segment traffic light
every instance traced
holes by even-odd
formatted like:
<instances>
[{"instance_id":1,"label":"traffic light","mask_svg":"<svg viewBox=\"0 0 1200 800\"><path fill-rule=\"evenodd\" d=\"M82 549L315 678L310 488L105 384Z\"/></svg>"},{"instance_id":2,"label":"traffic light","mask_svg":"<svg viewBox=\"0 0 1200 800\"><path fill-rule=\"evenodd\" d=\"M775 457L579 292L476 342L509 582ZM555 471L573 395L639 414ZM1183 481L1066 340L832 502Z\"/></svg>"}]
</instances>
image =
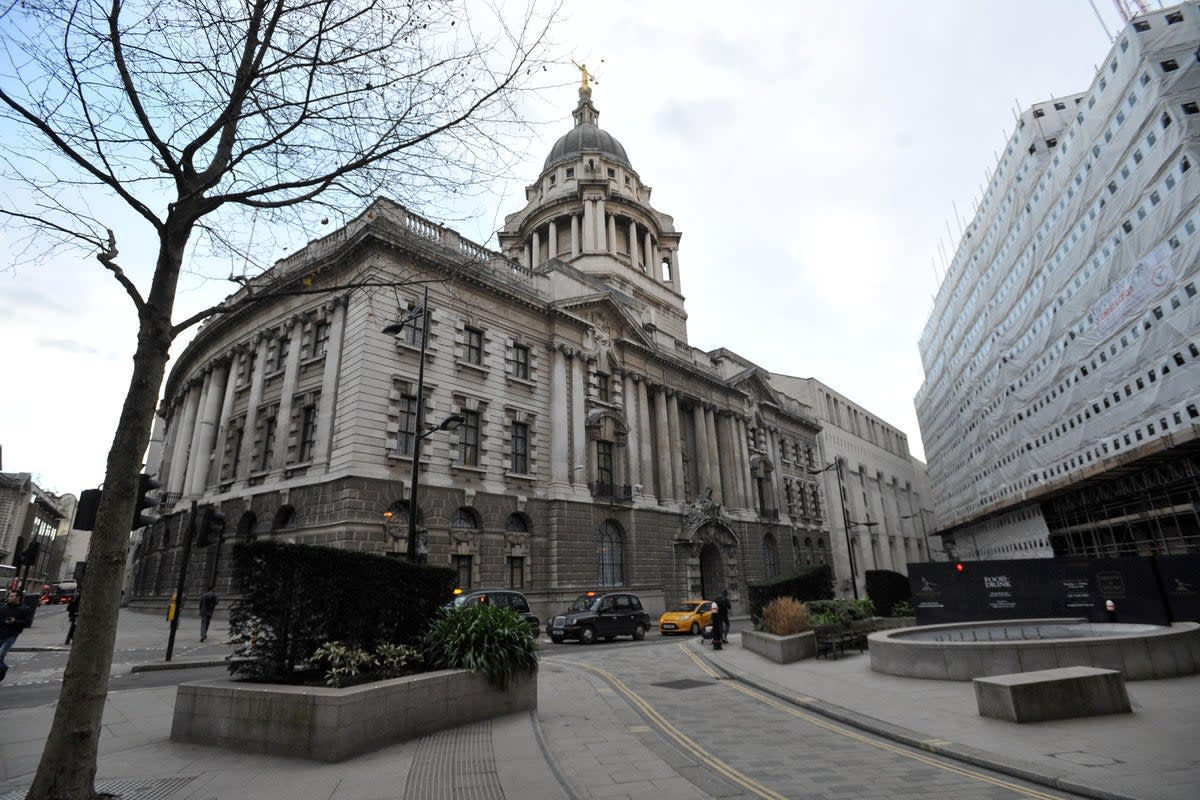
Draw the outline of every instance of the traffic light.
<instances>
[{"instance_id":1,"label":"traffic light","mask_svg":"<svg viewBox=\"0 0 1200 800\"><path fill-rule=\"evenodd\" d=\"M96 489L89 489L81 491L79 502L76 510L75 521L73 527L78 530L93 531L99 506L102 498L102 490Z\"/></svg>"},{"instance_id":2,"label":"traffic light","mask_svg":"<svg viewBox=\"0 0 1200 800\"><path fill-rule=\"evenodd\" d=\"M141 513L143 509L150 508L158 505L157 500L147 497L148 493L161 487L161 483L155 480L145 473L138 475L138 488L131 523L131 529L135 530L146 526L154 522L156 518L146 516Z\"/></svg>"},{"instance_id":3,"label":"traffic light","mask_svg":"<svg viewBox=\"0 0 1200 800\"><path fill-rule=\"evenodd\" d=\"M220 537L224 530L225 516L214 506L205 506L201 511L196 525L197 529L195 545L202 548L207 546L212 539Z\"/></svg>"}]
</instances>

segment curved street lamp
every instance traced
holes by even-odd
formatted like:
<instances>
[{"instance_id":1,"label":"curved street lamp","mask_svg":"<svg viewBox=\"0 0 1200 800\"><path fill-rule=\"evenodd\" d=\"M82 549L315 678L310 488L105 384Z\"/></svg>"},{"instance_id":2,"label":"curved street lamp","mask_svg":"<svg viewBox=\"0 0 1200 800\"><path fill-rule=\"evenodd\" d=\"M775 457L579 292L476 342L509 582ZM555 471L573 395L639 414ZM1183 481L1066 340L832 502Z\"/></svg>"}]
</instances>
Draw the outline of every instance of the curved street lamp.
<instances>
[{"instance_id":1,"label":"curved street lamp","mask_svg":"<svg viewBox=\"0 0 1200 800\"><path fill-rule=\"evenodd\" d=\"M429 310L428 301L428 287L425 286L421 305L409 311L404 317L381 330L384 334L398 335L406 326L420 320L420 346L416 395L416 407L409 507L407 558L412 562L423 562L425 558L425 547L418 548L417 518L418 504L418 486L420 465L421 443L423 439L435 432L444 430L455 431L464 421L464 417L457 414L449 416L436 426L426 428L424 421L424 369L428 335Z\"/></svg>"},{"instance_id":2,"label":"curved street lamp","mask_svg":"<svg viewBox=\"0 0 1200 800\"><path fill-rule=\"evenodd\" d=\"M805 470L811 475L818 475L827 471L836 469L839 492L839 500L842 513L844 534L847 551L853 595L855 599L860 599L857 587L857 578L854 553L851 544L849 529L851 524L847 514L845 503L845 495L842 476L841 459L839 458L820 469L811 469Z\"/></svg>"}]
</instances>

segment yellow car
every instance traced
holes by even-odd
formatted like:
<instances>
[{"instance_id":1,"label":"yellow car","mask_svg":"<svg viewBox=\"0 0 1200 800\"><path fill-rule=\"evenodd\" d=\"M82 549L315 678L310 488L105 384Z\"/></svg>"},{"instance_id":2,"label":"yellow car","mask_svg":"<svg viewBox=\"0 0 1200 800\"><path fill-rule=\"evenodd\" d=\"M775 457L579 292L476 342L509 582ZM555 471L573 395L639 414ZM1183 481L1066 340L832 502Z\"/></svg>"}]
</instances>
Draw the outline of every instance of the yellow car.
<instances>
[{"instance_id":1,"label":"yellow car","mask_svg":"<svg viewBox=\"0 0 1200 800\"><path fill-rule=\"evenodd\" d=\"M716 609L715 602L704 600L687 600L666 611L660 618L659 624L660 632L664 636L677 633L689 633L696 636L706 626L712 624L713 617Z\"/></svg>"}]
</instances>

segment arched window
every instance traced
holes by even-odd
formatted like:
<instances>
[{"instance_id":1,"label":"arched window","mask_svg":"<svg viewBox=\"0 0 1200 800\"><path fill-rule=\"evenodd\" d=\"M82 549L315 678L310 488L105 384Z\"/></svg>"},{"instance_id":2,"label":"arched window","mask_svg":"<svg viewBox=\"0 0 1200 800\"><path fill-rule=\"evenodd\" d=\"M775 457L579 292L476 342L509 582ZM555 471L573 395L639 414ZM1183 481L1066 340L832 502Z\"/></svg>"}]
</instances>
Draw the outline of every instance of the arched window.
<instances>
[{"instance_id":1,"label":"arched window","mask_svg":"<svg viewBox=\"0 0 1200 800\"><path fill-rule=\"evenodd\" d=\"M467 507L461 507L456 510L449 523L450 529L465 529L472 530L480 528L478 518L474 511Z\"/></svg>"},{"instance_id":2,"label":"arched window","mask_svg":"<svg viewBox=\"0 0 1200 800\"><path fill-rule=\"evenodd\" d=\"M273 524L273 529L280 530L278 529L293 528L296 526L295 511L294 507L289 504L283 504L277 511L274 517Z\"/></svg>"},{"instance_id":3,"label":"arched window","mask_svg":"<svg viewBox=\"0 0 1200 800\"><path fill-rule=\"evenodd\" d=\"M247 541L253 541L256 537L256 521L257 523L256 515L251 511L245 511L239 518L236 530L238 538Z\"/></svg>"},{"instance_id":4,"label":"arched window","mask_svg":"<svg viewBox=\"0 0 1200 800\"><path fill-rule=\"evenodd\" d=\"M505 532L529 532L529 523L527 519L523 514L517 513L513 513L507 519L505 523Z\"/></svg>"},{"instance_id":5,"label":"arched window","mask_svg":"<svg viewBox=\"0 0 1200 800\"><path fill-rule=\"evenodd\" d=\"M407 501L394 501L384 513L385 523L391 525L407 525L409 517L409 506ZM421 526L424 522L422 513L419 507L417 509L417 524Z\"/></svg>"},{"instance_id":6,"label":"arched window","mask_svg":"<svg viewBox=\"0 0 1200 800\"><path fill-rule=\"evenodd\" d=\"M778 573L778 550L776 540L773 534L767 533L763 540L763 549L766 577L770 578L775 577Z\"/></svg>"},{"instance_id":7,"label":"arched window","mask_svg":"<svg viewBox=\"0 0 1200 800\"><path fill-rule=\"evenodd\" d=\"M599 532L599 586L624 586L623 557L623 533L618 523L607 519L601 526Z\"/></svg>"},{"instance_id":8,"label":"arched window","mask_svg":"<svg viewBox=\"0 0 1200 800\"><path fill-rule=\"evenodd\" d=\"M812 538L810 537L806 537L804 541L805 548L806 547L812 547Z\"/></svg>"}]
</instances>

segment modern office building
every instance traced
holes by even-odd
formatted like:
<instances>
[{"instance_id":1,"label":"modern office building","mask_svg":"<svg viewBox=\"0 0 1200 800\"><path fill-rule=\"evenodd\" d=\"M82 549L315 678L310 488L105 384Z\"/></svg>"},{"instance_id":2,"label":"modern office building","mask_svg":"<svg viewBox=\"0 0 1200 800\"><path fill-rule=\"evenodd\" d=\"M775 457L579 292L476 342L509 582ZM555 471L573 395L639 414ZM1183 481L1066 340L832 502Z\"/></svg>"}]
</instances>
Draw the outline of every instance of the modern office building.
<instances>
[{"instance_id":1,"label":"modern office building","mask_svg":"<svg viewBox=\"0 0 1200 800\"><path fill-rule=\"evenodd\" d=\"M495 253L384 198L345 225L267 270L249 288L269 296L210 319L172 365L146 469L165 482L160 521L143 530L132 560L134 602L162 602L176 583L185 513L192 501L221 508L228 519L225 537L192 556L191 587L225 583L231 542L265 536L401 556L407 554L414 451L420 441L417 511L418 544L430 561L454 566L463 587L510 586L523 590L543 616L584 590L620 585L636 590L650 609L729 587L740 609L747 581L830 560L829 502L820 491L817 420L809 406L780 388L766 370L727 350L701 351L688 343L679 234L671 217L651 206L651 192L620 142L597 125L598 113L584 85L571 129L553 147L522 209L507 218ZM270 297L272 288L344 286L359 281L376 287Z\"/></svg>"},{"instance_id":2,"label":"modern office building","mask_svg":"<svg viewBox=\"0 0 1200 800\"><path fill-rule=\"evenodd\" d=\"M1038 104L1022 113L953 258L919 343L926 376L916 402L933 490L937 532L958 558L1175 553L1200 549L1200 296L1200 179L1200 169L1200 5L1190 2L1137 16L1119 33L1087 91Z\"/></svg>"}]
</instances>

